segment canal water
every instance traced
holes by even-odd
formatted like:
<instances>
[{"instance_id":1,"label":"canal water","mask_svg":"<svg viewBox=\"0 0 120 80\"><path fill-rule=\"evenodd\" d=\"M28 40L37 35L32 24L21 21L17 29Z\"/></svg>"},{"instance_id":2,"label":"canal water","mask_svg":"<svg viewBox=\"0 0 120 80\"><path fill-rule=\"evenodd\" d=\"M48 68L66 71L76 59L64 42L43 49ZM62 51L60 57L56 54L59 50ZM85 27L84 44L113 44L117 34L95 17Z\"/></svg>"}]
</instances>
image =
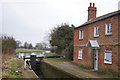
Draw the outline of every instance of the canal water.
<instances>
[{"instance_id":1,"label":"canal water","mask_svg":"<svg viewBox=\"0 0 120 80\"><path fill-rule=\"evenodd\" d=\"M50 78L55 78L57 79L60 78L58 79L63 78L76 78L72 75L67 73L66 72L59 69L50 65L49 64L44 62L45 61L39 61L41 62L37 62L37 66L35 71L34 69L34 71L38 76L40 79L40 80L44 80ZM28 57L30 57L30 55L34 55L33 54L37 56L44 56L44 53L46 52L33 52L31 53L18 53L19 57L19 58L23 58L23 56ZM49 54L49 53L48 52L48 54Z\"/></svg>"},{"instance_id":2,"label":"canal water","mask_svg":"<svg viewBox=\"0 0 120 80\"><path fill-rule=\"evenodd\" d=\"M44 56L45 53L50 53L50 51L42 51L40 52L22 52L18 53L18 58L22 58L23 60L24 55L26 57L30 57L30 55L36 55L36 57L40 57Z\"/></svg>"}]
</instances>

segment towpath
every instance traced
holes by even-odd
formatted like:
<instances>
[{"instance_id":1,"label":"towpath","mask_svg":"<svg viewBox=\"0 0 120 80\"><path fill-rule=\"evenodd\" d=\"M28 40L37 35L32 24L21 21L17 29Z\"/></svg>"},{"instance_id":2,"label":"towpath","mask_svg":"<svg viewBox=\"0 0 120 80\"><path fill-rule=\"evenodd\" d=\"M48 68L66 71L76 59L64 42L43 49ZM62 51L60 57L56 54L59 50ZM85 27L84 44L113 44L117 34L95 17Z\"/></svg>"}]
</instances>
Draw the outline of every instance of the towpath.
<instances>
[{"instance_id":1,"label":"towpath","mask_svg":"<svg viewBox=\"0 0 120 80\"><path fill-rule=\"evenodd\" d=\"M83 78L113 78L113 76L109 76L105 74L102 74L97 72L92 69L85 69L78 66L74 64L73 64L70 62L61 61L60 63L60 61L46 60L45 61L45 62L60 69L63 70L64 70L64 71L76 76L76 77ZM114 78L115 78L115 77L114 76Z\"/></svg>"},{"instance_id":2,"label":"towpath","mask_svg":"<svg viewBox=\"0 0 120 80\"><path fill-rule=\"evenodd\" d=\"M34 80L40 80L38 76L37 76L33 70L29 70L28 66L27 66L25 71L24 69L24 60L20 59L19 59L21 66L20 70L19 68L20 73L21 71L25 79Z\"/></svg>"}]
</instances>

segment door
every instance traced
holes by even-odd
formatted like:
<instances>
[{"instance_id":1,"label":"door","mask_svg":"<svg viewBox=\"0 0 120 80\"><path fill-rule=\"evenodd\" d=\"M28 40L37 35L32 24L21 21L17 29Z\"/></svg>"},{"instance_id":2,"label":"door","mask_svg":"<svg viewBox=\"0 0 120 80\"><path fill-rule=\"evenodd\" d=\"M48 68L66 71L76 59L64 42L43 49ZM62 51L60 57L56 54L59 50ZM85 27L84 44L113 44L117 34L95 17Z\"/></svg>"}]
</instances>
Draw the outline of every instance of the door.
<instances>
[{"instance_id":1,"label":"door","mask_svg":"<svg viewBox=\"0 0 120 80\"><path fill-rule=\"evenodd\" d=\"M95 51L94 64L94 69L97 70L98 70L98 49L95 50Z\"/></svg>"}]
</instances>

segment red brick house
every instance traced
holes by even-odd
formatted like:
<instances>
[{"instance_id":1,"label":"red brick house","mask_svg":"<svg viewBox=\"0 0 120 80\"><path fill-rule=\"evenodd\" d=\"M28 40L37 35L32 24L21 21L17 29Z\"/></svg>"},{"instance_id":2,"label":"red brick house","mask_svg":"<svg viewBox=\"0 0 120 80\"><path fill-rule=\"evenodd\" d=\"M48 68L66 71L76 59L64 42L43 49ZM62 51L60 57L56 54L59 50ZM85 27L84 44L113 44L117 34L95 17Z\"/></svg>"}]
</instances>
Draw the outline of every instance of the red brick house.
<instances>
[{"instance_id":1,"label":"red brick house","mask_svg":"<svg viewBox=\"0 0 120 80\"><path fill-rule=\"evenodd\" d=\"M105 71L118 72L120 73L120 39L120 10L110 13L104 15L99 17L96 17L96 13L97 9L95 6L95 3L90 3L90 6L88 8L88 21L85 23L77 27L75 27L74 32L74 63L77 63L94 69L97 70Z\"/></svg>"}]
</instances>

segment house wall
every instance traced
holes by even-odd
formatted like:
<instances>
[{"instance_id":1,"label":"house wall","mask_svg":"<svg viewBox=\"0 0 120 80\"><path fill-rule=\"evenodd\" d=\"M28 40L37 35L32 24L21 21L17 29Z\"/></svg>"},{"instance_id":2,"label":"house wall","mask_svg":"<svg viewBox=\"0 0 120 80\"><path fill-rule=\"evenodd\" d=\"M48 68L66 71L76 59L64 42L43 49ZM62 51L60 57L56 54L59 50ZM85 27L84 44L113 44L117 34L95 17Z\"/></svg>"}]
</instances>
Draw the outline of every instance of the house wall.
<instances>
[{"instance_id":1,"label":"house wall","mask_svg":"<svg viewBox=\"0 0 120 80\"><path fill-rule=\"evenodd\" d=\"M108 43L118 43L118 16L115 16L110 18L94 23L89 25L89 39L92 40L97 40L99 44ZM105 24L109 22L112 22L112 35L105 35ZM94 35L94 27L96 26L99 25L99 37L95 38ZM86 26L86 28L87 28L87 27Z\"/></svg>"},{"instance_id":2,"label":"house wall","mask_svg":"<svg viewBox=\"0 0 120 80\"><path fill-rule=\"evenodd\" d=\"M119 41L118 52L118 58L119 62L118 60L119 64L119 69L118 67L119 71L119 76L120 74L120 14L118 17L118 41L119 39L118 43ZM120 2L119 1L119 3L120 3Z\"/></svg>"},{"instance_id":3,"label":"house wall","mask_svg":"<svg viewBox=\"0 0 120 80\"><path fill-rule=\"evenodd\" d=\"M93 57L92 57L94 52L92 51L91 47L85 45L89 43L87 42L90 40L97 40L100 46L98 60L98 69L100 70L107 71L111 71L118 72L118 52L120 49L118 45L115 45L119 42L120 38L119 40L118 36L120 32L118 28L118 16L115 16L108 18L94 23L78 28L74 30L74 62L76 63L83 64L84 66L93 68ZM111 49L112 51L112 64L106 64L104 63L104 59L105 49ZM112 22L112 35L105 35L105 24L109 22ZM99 25L99 37L95 38L94 35L94 27L96 26ZM82 60L78 60L78 49L81 48L83 49L83 58ZM79 30L83 30L84 31L83 36L83 40L79 40Z\"/></svg>"},{"instance_id":4,"label":"house wall","mask_svg":"<svg viewBox=\"0 0 120 80\"><path fill-rule=\"evenodd\" d=\"M75 63L78 63L82 65L84 65L88 67L91 67L92 68L92 64L91 64L91 54L89 52L90 47L86 47L86 45L88 43L88 40L89 40L89 29L88 29L89 27L86 26L85 27L82 27L74 30L74 61ZM83 49L83 55L82 55L83 59L81 60L81 59L78 59L78 50L79 50L79 48L82 48ZM79 30L83 30L83 40L79 40ZM87 54L88 56L86 56ZM87 28L86 27L87 27Z\"/></svg>"},{"instance_id":5,"label":"house wall","mask_svg":"<svg viewBox=\"0 0 120 80\"><path fill-rule=\"evenodd\" d=\"M92 59L91 58L91 54L90 54L88 49L90 48L88 47L74 47L74 61L75 63L83 65L87 67L93 68L91 61ZM82 48L83 50L83 52L82 59L78 59L78 52L79 48ZM89 56L86 56L87 55Z\"/></svg>"},{"instance_id":6,"label":"house wall","mask_svg":"<svg viewBox=\"0 0 120 80\"><path fill-rule=\"evenodd\" d=\"M98 57L99 55L98 60L98 66L99 70L105 71L105 72L109 71L114 72L118 72L118 46L100 46L99 53ZM112 51L112 64L108 64L104 63L104 53L105 49L111 49Z\"/></svg>"}]
</instances>

